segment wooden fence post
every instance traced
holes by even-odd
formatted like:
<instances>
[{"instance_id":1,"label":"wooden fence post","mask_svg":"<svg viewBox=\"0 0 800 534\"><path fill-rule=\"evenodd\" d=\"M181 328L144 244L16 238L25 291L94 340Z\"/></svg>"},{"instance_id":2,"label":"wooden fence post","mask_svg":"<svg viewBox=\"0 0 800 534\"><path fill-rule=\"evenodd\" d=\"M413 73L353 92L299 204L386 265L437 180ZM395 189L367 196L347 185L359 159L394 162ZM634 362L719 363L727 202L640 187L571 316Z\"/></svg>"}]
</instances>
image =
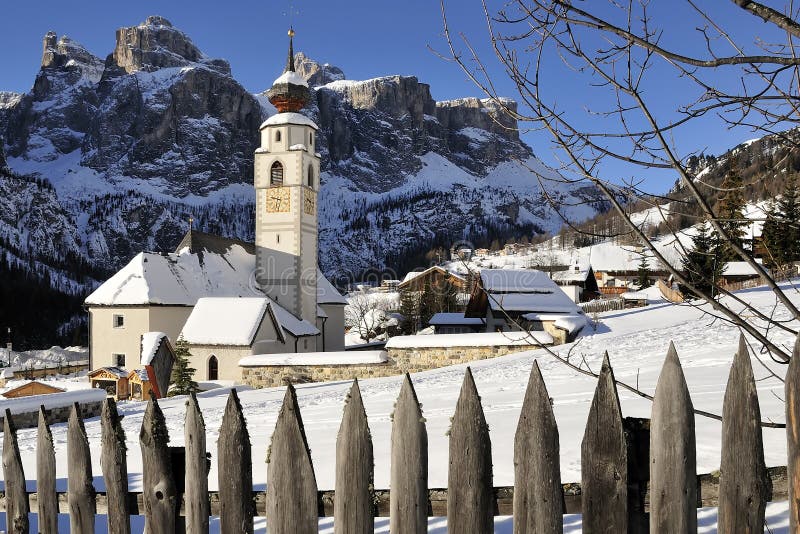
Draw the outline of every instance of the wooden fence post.
<instances>
[{"instance_id":1,"label":"wooden fence post","mask_svg":"<svg viewBox=\"0 0 800 534\"><path fill-rule=\"evenodd\" d=\"M208 493L208 460L206 448L206 431L203 417L195 394L191 393L186 403L186 412L184 430L185 438L186 471L185 478L185 501L186 529L187 533L207 534L209 529L210 503Z\"/></svg>"},{"instance_id":2,"label":"wooden fence post","mask_svg":"<svg viewBox=\"0 0 800 534\"><path fill-rule=\"evenodd\" d=\"M68 503L70 519L70 532L77 534L93 534L96 510L95 491L93 485L91 458L88 440L80 413L80 408L77 402L73 404L69 418L67 433L68 489Z\"/></svg>"},{"instance_id":3,"label":"wooden fence post","mask_svg":"<svg viewBox=\"0 0 800 534\"><path fill-rule=\"evenodd\" d=\"M581 447L582 511L583 523L582 530L584 534L609 533L624 533L628 531L627 490L627 445L623 427L622 415L612 368L611 368L607 352L604 357L595 393L593 398Z\"/></svg>"},{"instance_id":4,"label":"wooden fence post","mask_svg":"<svg viewBox=\"0 0 800 534\"><path fill-rule=\"evenodd\" d=\"M128 495L128 480L125 435L121 425L115 401L109 397L102 402L101 417L101 466L106 487L107 505L107 522L109 534L130 534L130 519L127 499Z\"/></svg>"},{"instance_id":5,"label":"wooden fence post","mask_svg":"<svg viewBox=\"0 0 800 534\"><path fill-rule=\"evenodd\" d=\"M143 467L143 498L145 521L145 534L174 534L176 529L176 514L177 510L176 493L176 487L173 477L171 463L171 457L168 445L169 438L163 414L155 398L151 396L144 415L139 436Z\"/></svg>"},{"instance_id":6,"label":"wooden fence post","mask_svg":"<svg viewBox=\"0 0 800 534\"><path fill-rule=\"evenodd\" d=\"M729 376L724 398L722 421L722 451L720 471L718 530L720 534L739 532L753 533L763 531L767 493L769 481L765 465L762 440L760 408L748 348L742 334Z\"/></svg>"},{"instance_id":7,"label":"wooden fence post","mask_svg":"<svg viewBox=\"0 0 800 534\"><path fill-rule=\"evenodd\" d=\"M491 446L489 432L471 370L467 367L451 426L449 436L449 463L447 509L447 523L449 532L457 533L490 534L494 532L494 496L492 484L492 467Z\"/></svg>"},{"instance_id":8,"label":"wooden fence post","mask_svg":"<svg viewBox=\"0 0 800 534\"><path fill-rule=\"evenodd\" d=\"M374 468L373 449L370 431L357 378L347 396L336 444L336 468L334 514L334 526L335 534L368 534L374 532L373 473Z\"/></svg>"},{"instance_id":9,"label":"wooden fence post","mask_svg":"<svg viewBox=\"0 0 800 534\"><path fill-rule=\"evenodd\" d=\"M411 534L427 534L428 502L427 486L428 474L428 453L426 424L410 376L406 372L394 410L392 425L391 444L390 519L390 532L399 532Z\"/></svg>"},{"instance_id":10,"label":"wooden fence post","mask_svg":"<svg viewBox=\"0 0 800 534\"><path fill-rule=\"evenodd\" d=\"M788 491L788 501L790 505L790 532L794 534L800 532L800 335L798 335L785 378L785 396L788 464L787 465Z\"/></svg>"},{"instance_id":11,"label":"wooden fence post","mask_svg":"<svg viewBox=\"0 0 800 534\"><path fill-rule=\"evenodd\" d=\"M254 529L253 520L254 513L251 444L246 424L236 390L231 388L221 424L217 448L218 452L220 519L221 532L252 534Z\"/></svg>"},{"instance_id":12,"label":"wooden fence post","mask_svg":"<svg viewBox=\"0 0 800 534\"><path fill-rule=\"evenodd\" d=\"M560 474L559 433L548 393L537 362L534 360L515 435L514 452L515 478L513 502L513 522L514 534L560 534L563 530L563 498Z\"/></svg>"},{"instance_id":13,"label":"wooden fence post","mask_svg":"<svg viewBox=\"0 0 800 534\"><path fill-rule=\"evenodd\" d=\"M268 454L266 510L268 531L272 534L309 534L318 532L318 522L319 510L317 498L317 486L312 463L294 387L289 384L276 424Z\"/></svg>"},{"instance_id":14,"label":"wooden fence post","mask_svg":"<svg viewBox=\"0 0 800 534\"><path fill-rule=\"evenodd\" d=\"M695 426L693 406L675 346L671 343L658 380L652 408L650 450L650 530L654 533L664 533L677 532L691 534L697 532L697 492Z\"/></svg>"},{"instance_id":15,"label":"wooden fence post","mask_svg":"<svg viewBox=\"0 0 800 534\"><path fill-rule=\"evenodd\" d=\"M56 489L56 464L53 439L51 431L47 422L47 415L44 405L40 405L37 435L37 491L38 513L38 526L40 534L58 534L58 516L59 510Z\"/></svg>"},{"instance_id":16,"label":"wooden fence post","mask_svg":"<svg viewBox=\"0 0 800 534\"><path fill-rule=\"evenodd\" d=\"M29 528L29 503L26 488L26 481L22 464L16 433L10 410L6 408L4 420L4 433L2 457L5 489L6 513L6 531L10 534L28 534Z\"/></svg>"}]
</instances>

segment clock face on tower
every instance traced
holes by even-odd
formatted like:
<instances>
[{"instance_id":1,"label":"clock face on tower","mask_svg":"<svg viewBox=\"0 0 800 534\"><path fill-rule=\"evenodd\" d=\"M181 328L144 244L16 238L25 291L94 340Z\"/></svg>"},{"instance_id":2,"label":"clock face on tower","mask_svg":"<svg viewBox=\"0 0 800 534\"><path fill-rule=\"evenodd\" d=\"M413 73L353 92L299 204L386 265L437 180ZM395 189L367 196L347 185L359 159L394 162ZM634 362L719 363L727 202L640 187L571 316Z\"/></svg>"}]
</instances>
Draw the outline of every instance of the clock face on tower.
<instances>
[{"instance_id":1,"label":"clock face on tower","mask_svg":"<svg viewBox=\"0 0 800 534\"><path fill-rule=\"evenodd\" d=\"M306 214L311 215L315 214L315 195L314 191L308 188L304 188L304 210Z\"/></svg>"},{"instance_id":2,"label":"clock face on tower","mask_svg":"<svg viewBox=\"0 0 800 534\"><path fill-rule=\"evenodd\" d=\"M266 210L271 213L276 212L286 212L290 211L290 190L286 187L271 187L266 190Z\"/></svg>"}]
</instances>

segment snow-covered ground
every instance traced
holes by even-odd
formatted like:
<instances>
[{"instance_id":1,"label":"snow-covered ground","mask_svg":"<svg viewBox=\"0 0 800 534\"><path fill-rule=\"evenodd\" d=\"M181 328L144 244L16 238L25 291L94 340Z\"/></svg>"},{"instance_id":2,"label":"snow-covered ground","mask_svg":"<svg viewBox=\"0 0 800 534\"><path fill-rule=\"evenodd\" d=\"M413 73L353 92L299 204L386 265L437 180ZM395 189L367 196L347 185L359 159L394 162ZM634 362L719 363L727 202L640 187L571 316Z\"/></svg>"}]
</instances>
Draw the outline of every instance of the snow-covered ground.
<instances>
[{"instance_id":1,"label":"snow-covered ground","mask_svg":"<svg viewBox=\"0 0 800 534\"><path fill-rule=\"evenodd\" d=\"M670 339L676 344L695 407L720 414L727 377L738 340L738 330L687 305L652 304L648 307L600 314L598 324L575 343L556 347L561 354L571 351L576 360L583 358L597 371L604 351L609 352L616 377L652 394ZM513 439L532 360L538 360L553 403L560 432L562 481L580 481L580 445L596 381L573 372L539 349L478 362L471 365L490 429L493 448L494 486L513 485ZM429 487L447 487L448 430L466 366L458 365L412 375L427 423L429 442ZM320 490L333 488L336 437L349 381L299 385L297 391ZM360 384L374 442L376 489L389 487L390 416L403 377L365 379ZM247 419L253 450L255 488L264 489L266 478L266 453L285 388L240 391L240 399ZM753 359L763 420L784 421L783 383L767 374L765 365L782 377L786 367ZM141 488L141 461L137 437L146 405L124 402L119 404L127 437L130 490L135 491ZM696 420L698 473L707 473L719 469L721 423L700 416ZM217 458L216 443L228 389L220 388L200 395L200 403L208 430L208 444L213 458ZM768 466L786 465L786 435L782 429L763 429L766 462ZM173 445L183 444L184 398L161 400ZM30 489L35 486L35 429L19 431L19 440ZM52 427L58 459L57 474L60 490L66 489L66 424ZM651 403L625 391L619 391L624 416L650 417ZM766 312L771 312L775 299L766 289L750 289L738 294ZM770 508L773 532L785 532L786 503L779 503ZM86 428L93 451L100 447L99 419L86 420ZM780 331L771 333L773 341L789 348L795 340ZM99 454L92 458L96 486L102 487ZM703 514L704 532L714 532L713 510ZM216 463L213 459L209 482L211 489L217 488ZM499 518L497 532L510 532L510 520ZM575 517L569 517L569 532L578 532ZM800 304L800 293L790 288L791 299ZM443 533L444 522L437 521L431 530ZM381 519L380 533L389 526Z\"/></svg>"},{"instance_id":2,"label":"snow-covered ground","mask_svg":"<svg viewBox=\"0 0 800 534\"><path fill-rule=\"evenodd\" d=\"M770 503L766 510L766 521L771 534L789 534L788 502ZM698 534L716 534L717 512L716 508L703 508L698 510ZM581 516L577 514L564 515L564 534L581 534ZM447 529L446 517L431 517L428 522L428 534L447 534ZM511 534L513 530L512 518L508 516L497 516L495 520L495 534ZM379 534L389 534L389 517L375 518L375 526L374 533ZM322 518L319 522L319 534L334 534L333 518ZM107 529L105 516L97 516L95 524L95 533L100 534L105 534ZM254 520L255 534L266 534L266 518L259 517ZM144 518L140 516L133 516L132 523L132 532L142 532L144 528ZM62 513L59 517L59 531L69 532L69 516ZM221 534L218 518L212 518L210 525L210 534ZM5 523L4 514L0 513L0 525ZM36 524L32 522L30 530L35 531Z\"/></svg>"}]
</instances>

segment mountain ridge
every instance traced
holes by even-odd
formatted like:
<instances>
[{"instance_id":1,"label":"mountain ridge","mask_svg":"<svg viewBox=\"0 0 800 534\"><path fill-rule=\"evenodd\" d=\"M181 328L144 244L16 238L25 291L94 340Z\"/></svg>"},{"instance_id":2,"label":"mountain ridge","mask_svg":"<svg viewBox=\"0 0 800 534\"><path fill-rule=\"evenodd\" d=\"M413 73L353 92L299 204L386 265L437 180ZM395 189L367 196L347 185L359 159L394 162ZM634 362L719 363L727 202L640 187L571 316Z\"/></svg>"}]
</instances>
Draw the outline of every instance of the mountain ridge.
<instances>
[{"instance_id":1,"label":"mountain ridge","mask_svg":"<svg viewBox=\"0 0 800 534\"><path fill-rule=\"evenodd\" d=\"M0 227L0 239L21 244L28 229L59 223L71 237L71 254L88 265L91 277L72 276L71 282L89 291L96 282L126 263L138 250L171 251L193 217L199 229L247 240L253 240L253 154L259 143L258 125L275 111L262 94L251 94L232 76L228 62L205 55L186 34L161 17L148 17L143 23L117 30L114 50L103 61L70 38L47 32L43 41L42 66L29 93L0 93L0 150L5 152L10 173L50 190L38 194L56 204L28 219ZM543 175L553 177L518 136L515 122L494 101L469 98L435 102L427 85L413 76L386 76L360 81L347 80L342 70L297 53L294 65L312 85L312 101L304 112L320 126L318 149L322 156L320 207L320 262L327 275L342 282L358 279L369 269L398 273L415 266L427 249L456 241L476 241L557 230L560 224L530 167ZM603 207L602 200L592 188L561 186L556 197L566 205L585 203L570 209L573 216L584 219ZM11 203L25 201L20 194L8 196ZM502 106L516 106L509 99Z\"/></svg>"}]
</instances>

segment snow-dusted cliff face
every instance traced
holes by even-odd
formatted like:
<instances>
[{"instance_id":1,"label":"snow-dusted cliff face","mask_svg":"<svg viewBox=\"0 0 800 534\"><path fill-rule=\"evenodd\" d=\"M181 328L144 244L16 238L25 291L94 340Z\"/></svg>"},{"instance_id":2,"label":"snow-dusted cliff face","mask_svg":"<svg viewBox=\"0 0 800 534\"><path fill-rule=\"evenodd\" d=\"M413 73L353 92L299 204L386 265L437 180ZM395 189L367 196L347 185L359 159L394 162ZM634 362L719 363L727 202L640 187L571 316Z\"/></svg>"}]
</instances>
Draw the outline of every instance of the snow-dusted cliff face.
<instances>
[{"instance_id":1,"label":"snow-dusted cliff face","mask_svg":"<svg viewBox=\"0 0 800 534\"><path fill-rule=\"evenodd\" d=\"M58 245L103 274L120 266L141 250L171 250L187 227L191 215L202 230L250 240L253 232L252 167L260 122L274 111L262 95L251 95L232 76L227 61L206 57L188 37L161 17L150 17L140 25L117 30L115 48L104 62L71 39L48 32L44 40L42 64L31 91L25 94L0 93L0 133L9 168L27 183L12 185L10 175L0 176L0 187L11 188L7 201L22 207L39 193L43 206L17 219L0 223L0 234L6 242L21 243L44 228L56 225ZM305 112L320 124L319 148L324 159L320 200L320 263L327 274L357 276L368 268L396 267L428 247L486 235L519 235L554 229L560 224L541 192L537 176L526 167L545 172L529 148L519 140L515 122L503 109L516 107L511 100L498 103L471 98L437 103L431 98L429 86L410 76L393 76L358 82L346 80L342 71L299 54L294 58L299 72L311 83L314 98ZM554 197L566 204L598 199L592 190L560 185ZM569 209L578 219L594 214L595 208L585 205Z\"/></svg>"}]
</instances>

